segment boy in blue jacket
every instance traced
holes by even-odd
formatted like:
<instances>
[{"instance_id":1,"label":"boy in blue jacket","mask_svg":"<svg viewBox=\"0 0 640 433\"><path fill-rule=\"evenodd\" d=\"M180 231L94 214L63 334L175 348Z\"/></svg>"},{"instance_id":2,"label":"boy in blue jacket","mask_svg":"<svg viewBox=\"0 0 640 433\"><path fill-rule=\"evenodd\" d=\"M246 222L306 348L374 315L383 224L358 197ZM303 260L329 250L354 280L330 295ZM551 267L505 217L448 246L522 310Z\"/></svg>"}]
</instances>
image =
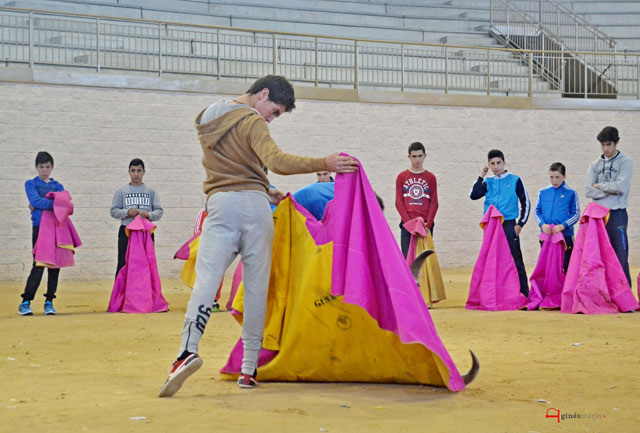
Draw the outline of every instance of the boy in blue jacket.
<instances>
[{"instance_id":1,"label":"boy in blue jacket","mask_svg":"<svg viewBox=\"0 0 640 433\"><path fill-rule=\"evenodd\" d=\"M551 165L549 169L549 176L551 184L539 191L538 200L535 212L535 219L541 229L544 233L551 234L562 232L565 240L566 248L564 257L563 272L566 273L572 252L573 244L573 226L578 222L580 215L580 209L578 196L575 190L567 185L565 180L566 176L566 168L562 163L556 162ZM553 229L549 225L554 225Z\"/></svg>"},{"instance_id":2,"label":"boy in blue jacket","mask_svg":"<svg viewBox=\"0 0 640 433\"><path fill-rule=\"evenodd\" d=\"M505 169L505 161L504 154L499 150L494 149L488 152L488 165L483 167L478 178L471 189L470 198L476 200L485 197L484 206L484 213L492 205L497 208L504 217L503 226L519 277L521 293L528 297L529 289L527 276L520 245L519 236L522 228L527 222L530 211L530 202L522 181L519 176L509 173ZM484 179L490 167L494 176Z\"/></svg>"},{"instance_id":3,"label":"boy in blue jacket","mask_svg":"<svg viewBox=\"0 0 640 433\"><path fill-rule=\"evenodd\" d=\"M53 200L44 197L50 192L56 192L65 190L62 185L50 177L54 164L52 156L47 152L40 151L36 156L35 167L39 175L25 182L25 189L31 213L32 229L32 247L34 247L38 237L40 223L43 210L53 210ZM30 304L34 298L41 281L45 268L36 266L34 261L22 295L23 300L19 307L19 314L24 316L33 314ZM44 315L55 315L56 313L52 303L57 289L60 268L48 268L48 274L47 291L45 295Z\"/></svg>"}]
</instances>

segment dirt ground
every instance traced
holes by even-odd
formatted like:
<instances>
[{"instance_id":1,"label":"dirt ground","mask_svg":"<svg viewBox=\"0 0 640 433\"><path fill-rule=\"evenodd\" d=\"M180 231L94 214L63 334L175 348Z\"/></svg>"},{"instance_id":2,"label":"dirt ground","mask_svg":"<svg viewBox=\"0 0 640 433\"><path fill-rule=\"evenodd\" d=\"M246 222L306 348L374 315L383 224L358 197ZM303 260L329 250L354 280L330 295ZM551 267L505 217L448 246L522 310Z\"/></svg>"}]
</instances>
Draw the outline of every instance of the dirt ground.
<instances>
[{"instance_id":1,"label":"dirt ground","mask_svg":"<svg viewBox=\"0 0 640 433\"><path fill-rule=\"evenodd\" d=\"M463 392L455 393L439 388L421 386L325 383L262 383L254 390L240 390L234 382L222 381L218 372L241 331L229 313L214 313L200 347L204 365L173 398L162 399L155 397L166 376L168 365L177 352L184 313L190 290L178 280L163 280L163 291L172 308L168 313L142 315L106 314L112 282L65 282L63 269L57 302L58 316L42 316L42 285L31 317L20 317L17 312L23 283L0 283L0 401L0 432L183 432L206 431L261 432L541 432L625 432L640 431L637 413L640 400L640 313L596 316L569 315L558 312L485 312L464 310L471 269L444 269L443 273L449 298L430 310L440 336L462 374L470 368L469 348L477 354L481 365L479 377ZM549 415L560 414L561 419L544 417L550 407Z\"/></svg>"}]
</instances>

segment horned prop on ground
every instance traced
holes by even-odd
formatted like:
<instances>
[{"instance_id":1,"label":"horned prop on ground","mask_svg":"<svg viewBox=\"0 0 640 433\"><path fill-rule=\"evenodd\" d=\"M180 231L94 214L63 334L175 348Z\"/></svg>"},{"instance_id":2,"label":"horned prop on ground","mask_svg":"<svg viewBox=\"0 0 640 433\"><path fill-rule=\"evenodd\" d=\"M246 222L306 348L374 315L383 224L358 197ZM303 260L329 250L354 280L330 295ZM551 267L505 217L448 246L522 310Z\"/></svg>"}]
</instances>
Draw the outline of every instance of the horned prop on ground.
<instances>
[{"instance_id":1,"label":"horned prop on ground","mask_svg":"<svg viewBox=\"0 0 640 433\"><path fill-rule=\"evenodd\" d=\"M417 284L419 285L419 277L420 271L427 257L435 252L432 250L428 249L423 251L415 258L410 267L411 272ZM462 376L463 380L466 385L470 384L476 377L479 371L479 363L477 358L474 353L470 349L470 353L472 358L472 366L468 373Z\"/></svg>"}]
</instances>

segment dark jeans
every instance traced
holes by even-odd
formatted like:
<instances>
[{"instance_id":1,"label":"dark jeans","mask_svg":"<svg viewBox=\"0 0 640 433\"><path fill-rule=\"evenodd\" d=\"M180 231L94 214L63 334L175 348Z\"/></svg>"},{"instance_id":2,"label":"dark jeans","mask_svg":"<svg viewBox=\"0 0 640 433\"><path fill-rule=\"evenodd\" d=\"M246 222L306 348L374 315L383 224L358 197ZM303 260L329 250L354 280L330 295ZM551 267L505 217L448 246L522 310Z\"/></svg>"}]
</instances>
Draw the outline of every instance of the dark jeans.
<instances>
[{"instance_id":1,"label":"dark jeans","mask_svg":"<svg viewBox=\"0 0 640 433\"><path fill-rule=\"evenodd\" d=\"M574 242L573 243L573 239L570 235L569 237L565 236L564 238L566 246L566 249L564 254L563 267L563 273L566 274L570 260L573 248ZM542 247L543 241L539 241L541 247Z\"/></svg>"},{"instance_id":2,"label":"dark jeans","mask_svg":"<svg viewBox=\"0 0 640 433\"><path fill-rule=\"evenodd\" d=\"M118 257L116 275L116 279L120 270L126 263L126 255L128 244L129 237L126 234L125 226L121 224L118 233ZM154 234L151 234L152 241L154 241Z\"/></svg>"},{"instance_id":3,"label":"dark jeans","mask_svg":"<svg viewBox=\"0 0 640 433\"><path fill-rule=\"evenodd\" d=\"M630 287L632 287L632 283L629 269L628 258L629 247L627 234L628 218L626 209L614 209L610 211L608 221L606 225L607 232L611 244L622 267Z\"/></svg>"},{"instance_id":4,"label":"dark jeans","mask_svg":"<svg viewBox=\"0 0 640 433\"><path fill-rule=\"evenodd\" d=\"M511 254L513 258L518 273L521 293L528 297L529 289L528 282L528 278L526 273L526 269L523 262L523 258L520 246L519 236L516 236L515 231L516 220L505 220L503 223L503 227L510 249Z\"/></svg>"},{"instance_id":5,"label":"dark jeans","mask_svg":"<svg viewBox=\"0 0 640 433\"><path fill-rule=\"evenodd\" d=\"M411 235L403 226L402 221L399 226L401 229L401 247L402 253L405 259L406 259L408 252L409 247L410 245ZM430 229L431 236L433 236L433 228L435 224L435 222Z\"/></svg>"},{"instance_id":6,"label":"dark jeans","mask_svg":"<svg viewBox=\"0 0 640 433\"><path fill-rule=\"evenodd\" d=\"M564 238L566 245L566 249L564 254L563 273L565 273L566 274L570 260L573 249L574 242L572 237L564 237Z\"/></svg>"},{"instance_id":7,"label":"dark jeans","mask_svg":"<svg viewBox=\"0 0 640 433\"><path fill-rule=\"evenodd\" d=\"M33 300L41 282L45 268L43 267L36 266L34 257L33 265L27 280L24 292L21 296L22 296L23 301L31 301ZM46 300L50 301L56 298L55 294L57 290L60 268L47 268L48 270L47 291L45 295ZM32 247L35 246L39 232L39 227L33 225L32 230Z\"/></svg>"}]
</instances>

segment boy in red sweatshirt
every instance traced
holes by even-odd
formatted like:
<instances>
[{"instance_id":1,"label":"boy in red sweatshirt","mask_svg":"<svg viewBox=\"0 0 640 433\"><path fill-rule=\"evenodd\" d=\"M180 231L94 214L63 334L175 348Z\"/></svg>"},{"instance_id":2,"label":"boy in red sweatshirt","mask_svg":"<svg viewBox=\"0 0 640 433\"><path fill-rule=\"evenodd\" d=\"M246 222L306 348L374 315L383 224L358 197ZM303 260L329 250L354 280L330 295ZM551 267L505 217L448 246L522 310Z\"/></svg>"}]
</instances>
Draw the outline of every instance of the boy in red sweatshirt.
<instances>
[{"instance_id":1,"label":"boy in red sweatshirt","mask_svg":"<svg viewBox=\"0 0 640 433\"><path fill-rule=\"evenodd\" d=\"M410 168L400 173L396 180L396 206L401 218L401 247L403 255L406 258L411 238L411 234L404 228L404 224L417 217L423 217L425 224L433 236L434 219L438 209L437 188L436 176L423 167L426 156L425 146L419 142L413 142L408 149L408 157L411 163Z\"/></svg>"}]
</instances>

